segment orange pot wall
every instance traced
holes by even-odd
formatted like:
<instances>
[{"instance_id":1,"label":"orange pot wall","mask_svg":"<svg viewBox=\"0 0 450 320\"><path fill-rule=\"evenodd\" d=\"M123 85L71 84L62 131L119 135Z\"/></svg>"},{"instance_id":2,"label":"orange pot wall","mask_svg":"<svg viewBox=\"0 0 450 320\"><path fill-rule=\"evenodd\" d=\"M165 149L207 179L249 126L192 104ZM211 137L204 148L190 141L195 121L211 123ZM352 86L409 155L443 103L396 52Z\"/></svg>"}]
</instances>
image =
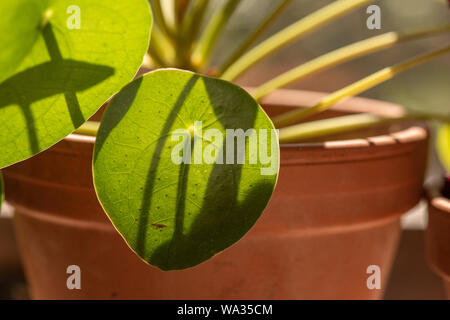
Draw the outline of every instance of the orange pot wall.
<instances>
[{"instance_id":1,"label":"orange pot wall","mask_svg":"<svg viewBox=\"0 0 450 320\"><path fill-rule=\"evenodd\" d=\"M71 136L40 155L4 170L7 200L15 206L15 222L20 248L33 298L42 299L259 299L377 299L382 297L384 290L369 290L366 286L368 265L381 266L382 289L386 285L401 232L399 217L419 201L425 167L427 144L426 130L415 128L399 133L374 139L362 139L344 142L282 147L280 177L275 193L268 207L254 228L237 244L200 266L186 270L165 273L147 265L134 255L110 224L97 200L92 186L91 165L93 138ZM81 266L82 289L70 291L66 287L66 268L70 265ZM387 104L358 99L358 107L363 102L383 108ZM298 97L310 101L306 92Z\"/></svg>"},{"instance_id":2,"label":"orange pot wall","mask_svg":"<svg viewBox=\"0 0 450 320\"><path fill-rule=\"evenodd\" d=\"M4 217L0 217L0 278L7 279L11 277L16 277L22 275L22 269L16 241L13 228L12 219Z\"/></svg>"},{"instance_id":3,"label":"orange pot wall","mask_svg":"<svg viewBox=\"0 0 450 320\"><path fill-rule=\"evenodd\" d=\"M431 266L438 275L440 275L443 280L447 295L447 298L450 299L450 200L437 197L433 197L429 203L429 218L427 231L426 235L428 259Z\"/></svg>"}]
</instances>

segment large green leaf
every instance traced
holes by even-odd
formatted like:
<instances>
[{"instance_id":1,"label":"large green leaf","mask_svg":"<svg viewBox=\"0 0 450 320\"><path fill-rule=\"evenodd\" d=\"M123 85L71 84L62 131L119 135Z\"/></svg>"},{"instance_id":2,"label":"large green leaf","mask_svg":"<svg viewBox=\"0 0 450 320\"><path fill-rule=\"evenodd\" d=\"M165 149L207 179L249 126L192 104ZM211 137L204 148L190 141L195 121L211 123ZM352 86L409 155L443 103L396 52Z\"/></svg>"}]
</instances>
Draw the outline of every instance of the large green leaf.
<instances>
[{"instance_id":1,"label":"large green leaf","mask_svg":"<svg viewBox=\"0 0 450 320\"><path fill-rule=\"evenodd\" d=\"M279 166L279 153L278 140L271 121L249 94L231 83L178 70L158 70L137 79L115 96L104 116L97 138L94 155L94 182L98 196L113 223L132 249L147 262L164 270L182 269L194 266L210 258L239 240L255 223L264 209L274 189ZM173 135L181 130L185 135L194 135L192 157L204 146L204 154L211 154L212 160L220 158L222 154L211 150L230 147L232 143L223 140L227 129L242 129L246 132L250 128L258 129L254 133L261 145L268 149L267 155L273 155L272 160L265 165L259 160L249 165L250 139L245 140L245 164L230 164L208 163L177 164L172 155L182 155L179 149L181 138L175 140ZM196 121L202 121L203 134L191 130ZM264 149L257 144L252 144L255 148L250 154L254 156ZM266 141L259 129L269 133ZM271 163L274 171L263 172ZM232 159L236 154L224 151ZM207 129L219 130L214 132ZM271 133L275 133L272 140Z\"/></svg>"},{"instance_id":2,"label":"large green leaf","mask_svg":"<svg viewBox=\"0 0 450 320\"><path fill-rule=\"evenodd\" d=\"M13 74L27 54L28 54L38 37L40 32L40 25L46 10L50 4L50 0L15 0L11 1L3 0L0 3L0 11L2 14L0 21L0 30L4 31L0 35L0 83Z\"/></svg>"},{"instance_id":3,"label":"large green leaf","mask_svg":"<svg viewBox=\"0 0 450 320\"><path fill-rule=\"evenodd\" d=\"M447 125L442 125L439 130L437 138L437 149L442 163L448 172L450 173L450 124L445 124Z\"/></svg>"},{"instance_id":4,"label":"large green leaf","mask_svg":"<svg viewBox=\"0 0 450 320\"><path fill-rule=\"evenodd\" d=\"M0 6L1 13L0 26L3 31L0 36L1 51L0 56L0 102L0 168L25 159L51 146L72 132L82 124L112 95L118 91L133 78L141 64L148 45L152 19L147 0L112 1L105 0L2 0ZM75 5L79 10L79 30L74 23L78 18Z\"/></svg>"}]
</instances>

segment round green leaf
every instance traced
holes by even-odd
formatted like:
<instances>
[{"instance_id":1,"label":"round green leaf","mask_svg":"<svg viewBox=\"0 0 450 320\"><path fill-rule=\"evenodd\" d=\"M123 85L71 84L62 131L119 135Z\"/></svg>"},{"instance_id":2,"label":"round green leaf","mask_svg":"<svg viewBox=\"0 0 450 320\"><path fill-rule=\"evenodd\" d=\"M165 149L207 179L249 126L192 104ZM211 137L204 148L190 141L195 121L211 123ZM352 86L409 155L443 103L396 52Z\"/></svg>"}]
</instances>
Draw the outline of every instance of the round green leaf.
<instances>
[{"instance_id":1,"label":"round green leaf","mask_svg":"<svg viewBox=\"0 0 450 320\"><path fill-rule=\"evenodd\" d=\"M241 88L224 81L178 70L158 70L135 80L114 97L105 113L97 138L94 154L94 183L99 199L114 225L132 249L147 262L164 270L184 269L199 264L238 241L256 222L270 199L276 182L279 165L279 152L278 139L271 121L253 98ZM231 149L233 139L227 140L227 130L242 130L258 140L244 139L244 145L235 140L235 149ZM179 163L177 156L183 156L180 146L187 146L184 154L191 162ZM245 150L245 161L239 161L235 150ZM181 132L188 136L183 145L183 136L176 136ZM256 155L257 161L249 161ZM262 139L265 132L267 139Z\"/></svg>"},{"instance_id":2,"label":"round green leaf","mask_svg":"<svg viewBox=\"0 0 450 320\"><path fill-rule=\"evenodd\" d=\"M437 147L438 153L442 163L448 172L450 172L450 124L445 124L447 125L442 125L439 129L437 139Z\"/></svg>"},{"instance_id":3,"label":"round green leaf","mask_svg":"<svg viewBox=\"0 0 450 320\"><path fill-rule=\"evenodd\" d=\"M78 128L112 95L118 91L133 78L141 64L148 46L152 17L146 0L113 1L105 0L2 0L0 7L2 14L0 26L4 32L0 36L1 51L0 56L0 108L0 168L25 159L51 146Z\"/></svg>"},{"instance_id":4,"label":"round green leaf","mask_svg":"<svg viewBox=\"0 0 450 320\"><path fill-rule=\"evenodd\" d=\"M0 19L0 30L4 30L0 35L0 62L0 83L12 75L19 66L22 61L31 49L40 32L40 25L45 12L49 5L51 0L2 0L0 3L0 11L2 14L2 19Z\"/></svg>"}]
</instances>

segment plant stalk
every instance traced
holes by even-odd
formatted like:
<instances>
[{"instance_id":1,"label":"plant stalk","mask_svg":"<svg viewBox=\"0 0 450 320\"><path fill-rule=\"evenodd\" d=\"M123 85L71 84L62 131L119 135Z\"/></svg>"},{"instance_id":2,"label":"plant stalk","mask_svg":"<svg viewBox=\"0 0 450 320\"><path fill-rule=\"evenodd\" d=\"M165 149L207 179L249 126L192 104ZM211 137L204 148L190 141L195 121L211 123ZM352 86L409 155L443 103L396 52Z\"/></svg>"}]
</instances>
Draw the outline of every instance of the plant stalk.
<instances>
[{"instance_id":1,"label":"plant stalk","mask_svg":"<svg viewBox=\"0 0 450 320\"><path fill-rule=\"evenodd\" d=\"M100 122L94 121L86 121L81 127L74 131L74 134L84 135L87 136L91 136L96 137L100 126Z\"/></svg>"},{"instance_id":2,"label":"plant stalk","mask_svg":"<svg viewBox=\"0 0 450 320\"><path fill-rule=\"evenodd\" d=\"M396 44L417 39L423 38L450 31L450 24L429 29L406 33L390 32L357 42L340 48L336 50L332 51L299 66L273 79L258 87L252 94L255 99L259 100L276 89L283 87L295 81L303 79L316 73L320 72L349 61L390 47Z\"/></svg>"},{"instance_id":3,"label":"plant stalk","mask_svg":"<svg viewBox=\"0 0 450 320\"><path fill-rule=\"evenodd\" d=\"M187 9L187 12L183 20L181 28L181 41L190 47L197 37L199 31L207 8L210 0L196 0L191 2ZM189 48L189 55L191 50L193 48Z\"/></svg>"},{"instance_id":4,"label":"plant stalk","mask_svg":"<svg viewBox=\"0 0 450 320\"><path fill-rule=\"evenodd\" d=\"M175 5L174 5L176 21L178 25L181 25L186 13L186 11L188 7L190 4L191 0L173 0L175 1Z\"/></svg>"},{"instance_id":5,"label":"plant stalk","mask_svg":"<svg viewBox=\"0 0 450 320\"><path fill-rule=\"evenodd\" d=\"M192 56L192 64L197 70L201 70L208 63L211 56L213 50L221 33L225 27L227 22L234 12L241 0L227 0L223 7L214 14L201 37L201 38Z\"/></svg>"},{"instance_id":6,"label":"plant stalk","mask_svg":"<svg viewBox=\"0 0 450 320\"><path fill-rule=\"evenodd\" d=\"M179 68L186 69L198 72L198 70L192 64L192 54L193 46L199 30L202 24L202 20L210 0L195 0L193 1L189 1L184 9L183 19L179 21L176 43L177 47L176 51L177 55L177 65Z\"/></svg>"},{"instance_id":7,"label":"plant stalk","mask_svg":"<svg viewBox=\"0 0 450 320\"><path fill-rule=\"evenodd\" d=\"M319 103L306 109L296 110L282 114L274 118L273 121L276 127L284 127L305 119L313 115L326 110L336 103L345 98L354 96L390 79L399 74L414 67L429 61L440 56L450 52L450 46L445 47L445 48L437 50L431 52L409 60L405 62L389 67L383 69L350 85L331 94L322 99Z\"/></svg>"},{"instance_id":8,"label":"plant stalk","mask_svg":"<svg viewBox=\"0 0 450 320\"><path fill-rule=\"evenodd\" d=\"M385 118L372 114L364 113L362 114L358 114L345 116L308 122L299 124L281 129L279 132L279 138L280 144L296 142L300 142L308 139L359 129L365 128L374 125L384 123L389 121L398 120L394 118Z\"/></svg>"},{"instance_id":9,"label":"plant stalk","mask_svg":"<svg viewBox=\"0 0 450 320\"><path fill-rule=\"evenodd\" d=\"M342 16L347 13L364 5L374 0L337 0L330 4L309 15L272 36L255 47L230 66L223 74L221 78L225 80L232 81L253 65L269 55L284 47L293 41Z\"/></svg>"},{"instance_id":10,"label":"plant stalk","mask_svg":"<svg viewBox=\"0 0 450 320\"><path fill-rule=\"evenodd\" d=\"M435 117L427 116L419 116L412 114L408 114L394 118L385 118L372 114L364 113L362 114L350 115L327 119L308 122L281 129L279 136L280 143L300 142L309 139L333 134L346 132L358 129L366 128L375 125L406 119L421 119L430 120L430 117L435 120ZM98 133L100 122L92 121L88 121L73 133L77 134L95 137ZM439 120L446 121L450 121L448 118Z\"/></svg>"},{"instance_id":11,"label":"plant stalk","mask_svg":"<svg viewBox=\"0 0 450 320\"><path fill-rule=\"evenodd\" d=\"M151 1L152 11L154 15L156 24L159 26L162 31L168 38L169 39L173 40L173 31L171 27L168 23L167 18L161 5L161 1L167 1L165 0L153 0Z\"/></svg>"},{"instance_id":12,"label":"plant stalk","mask_svg":"<svg viewBox=\"0 0 450 320\"><path fill-rule=\"evenodd\" d=\"M168 67L174 65L175 57L175 51L172 44L170 40L168 40L165 34L161 31L157 25L154 25L152 32L152 42L150 46L148 51L152 59L159 65L163 67Z\"/></svg>"},{"instance_id":13,"label":"plant stalk","mask_svg":"<svg viewBox=\"0 0 450 320\"><path fill-rule=\"evenodd\" d=\"M270 26L283 11L293 0L282 0L274 9L248 37L226 61L223 65L219 67L217 75L219 76L224 72L222 71L227 69L245 53L258 39Z\"/></svg>"}]
</instances>

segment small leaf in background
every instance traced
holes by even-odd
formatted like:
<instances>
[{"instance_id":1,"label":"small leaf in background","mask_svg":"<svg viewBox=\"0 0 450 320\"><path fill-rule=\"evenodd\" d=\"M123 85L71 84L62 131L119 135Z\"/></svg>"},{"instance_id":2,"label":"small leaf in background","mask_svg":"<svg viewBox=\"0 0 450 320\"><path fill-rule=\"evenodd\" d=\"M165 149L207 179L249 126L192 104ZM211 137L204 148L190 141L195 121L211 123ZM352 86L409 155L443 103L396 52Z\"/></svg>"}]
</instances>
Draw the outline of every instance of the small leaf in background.
<instances>
[{"instance_id":1,"label":"small leaf in background","mask_svg":"<svg viewBox=\"0 0 450 320\"><path fill-rule=\"evenodd\" d=\"M437 146L438 153L442 163L444 166L447 172L450 173L450 124L445 124L447 125L442 125L439 129L437 139Z\"/></svg>"},{"instance_id":2,"label":"small leaf in background","mask_svg":"<svg viewBox=\"0 0 450 320\"><path fill-rule=\"evenodd\" d=\"M279 165L279 151L277 135L272 141L270 134L274 128L270 120L258 104L247 92L228 82L173 69L155 71L135 80L113 98L103 118L97 138L94 155L94 182L99 199L113 223L131 248L147 262L164 270L183 269L194 266L210 258L239 240L255 223L268 203L275 186ZM262 152L258 143L250 154L249 139L245 139L246 160L244 164L220 164L220 160L228 157L217 150L226 150L226 129L242 129L246 131L252 128L256 129L257 140L268 149L267 155L272 155L273 162L264 164L260 161L250 165L249 157ZM201 160L191 164L175 162L172 154L183 155L177 147L180 139L173 139L175 133L181 130L193 139L191 156L185 159L194 158L199 149L216 157L211 164ZM263 175L261 170L272 165L274 169L271 175ZM192 126L201 121L203 132L193 131ZM267 140L262 140L259 128L269 132ZM235 157L234 153L224 151L228 156Z\"/></svg>"},{"instance_id":3,"label":"small leaf in background","mask_svg":"<svg viewBox=\"0 0 450 320\"><path fill-rule=\"evenodd\" d=\"M109 1L105 0L2 0L0 6L1 13L0 26L3 31L0 35L0 44L2 49L0 55L0 121L0 168L28 158L58 142L84 123L112 95L118 91L134 77L141 64L148 45L152 20L149 6L146 0ZM79 9L79 28L73 26L74 5Z\"/></svg>"}]
</instances>

